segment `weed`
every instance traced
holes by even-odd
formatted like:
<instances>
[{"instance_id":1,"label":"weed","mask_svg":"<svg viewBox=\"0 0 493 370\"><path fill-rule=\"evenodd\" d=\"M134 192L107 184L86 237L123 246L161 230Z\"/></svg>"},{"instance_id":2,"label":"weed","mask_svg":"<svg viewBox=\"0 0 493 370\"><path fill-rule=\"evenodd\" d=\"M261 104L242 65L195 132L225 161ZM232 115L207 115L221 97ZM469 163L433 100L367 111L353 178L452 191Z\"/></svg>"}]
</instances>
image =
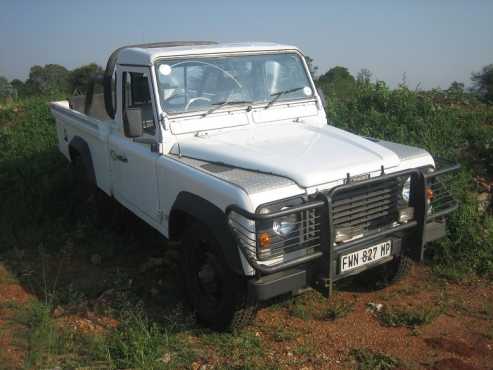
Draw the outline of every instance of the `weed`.
<instances>
[{"instance_id":1,"label":"weed","mask_svg":"<svg viewBox=\"0 0 493 370\"><path fill-rule=\"evenodd\" d=\"M14 300L6 300L2 302L0 302L0 308L6 309L19 310L22 306L20 303Z\"/></svg>"},{"instance_id":2,"label":"weed","mask_svg":"<svg viewBox=\"0 0 493 370\"><path fill-rule=\"evenodd\" d=\"M483 303L482 308L480 312L481 315L482 313L487 320L493 320L493 302L489 301L491 302L487 302Z\"/></svg>"},{"instance_id":3,"label":"weed","mask_svg":"<svg viewBox=\"0 0 493 370\"><path fill-rule=\"evenodd\" d=\"M18 312L16 321L24 325L25 329L20 335L20 343L26 350L26 354L24 366L27 368L42 368L60 366L71 368L76 365L94 363L92 362L104 359L101 355L102 353L99 349L101 342L100 338L95 335L90 336L81 333L77 333L57 326L54 320L51 316L51 306L41 302L33 301Z\"/></svg>"},{"instance_id":4,"label":"weed","mask_svg":"<svg viewBox=\"0 0 493 370\"><path fill-rule=\"evenodd\" d=\"M464 281L471 272L470 270L464 267L464 265L450 264L437 264L433 266L432 270L436 277L452 282L460 282Z\"/></svg>"},{"instance_id":5,"label":"weed","mask_svg":"<svg viewBox=\"0 0 493 370\"><path fill-rule=\"evenodd\" d=\"M318 306L323 302L318 295L313 292L308 292L303 295L297 296L291 299L286 305L289 315L304 320L309 320L313 318Z\"/></svg>"},{"instance_id":6,"label":"weed","mask_svg":"<svg viewBox=\"0 0 493 370\"><path fill-rule=\"evenodd\" d=\"M381 370L394 369L400 365L400 361L397 359L387 355L377 352L372 351L368 349L353 349L350 353L351 355L357 363L357 370Z\"/></svg>"},{"instance_id":7,"label":"weed","mask_svg":"<svg viewBox=\"0 0 493 370\"><path fill-rule=\"evenodd\" d=\"M282 342L289 341L295 339L298 335L298 333L294 330L290 328L284 327L279 327L274 329L273 330L272 335L272 339L276 342Z\"/></svg>"},{"instance_id":8,"label":"weed","mask_svg":"<svg viewBox=\"0 0 493 370\"><path fill-rule=\"evenodd\" d=\"M299 356L309 357L310 358L315 359L315 354L318 352L316 347L312 341L310 340L309 340L302 343L298 344L296 348L294 350L294 354L298 355Z\"/></svg>"},{"instance_id":9,"label":"weed","mask_svg":"<svg viewBox=\"0 0 493 370\"><path fill-rule=\"evenodd\" d=\"M125 312L120 325L108 334L101 334L76 332L58 326L51 315L51 305L34 301L26 307L18 312L17 321L25 326L22 336L22 346L26 348L25 368L53 368L59 366L66 368L72 368L84 365L92 367L102 364L104 368L132 368L149 369L182 368L188 366L195 357L195 352L188 346L183 344L183 339L170 327L161 327L157 324L148 320L141 311Z\"/></svg>"},{"instance_id":10,"label":"weed","mask_svg":"<svg viewBox=\"0 0 493 370\"><path fill-rule=\"evenodd\" d=\"M259 337L253 332L246 330L244 330L237 333L223 333L207 332L200 336L201 343L208 346L212 346L216 352L223 356L231 358L233 360L239 360L252 357L258 357L263 355L263 351Z\"/></svg>"},{"instance_id":11,"label":"weed","mask_svg":"<svg viewBox=\"0 0 493 370\"><path fill-rule=\"evenodd\" d=\"M491 340L493 340L493 326L490 326L487 330L483 335L486 339Z\"/></svg>"},{"instance_id":12,"label":"weed","mask_svg":"<svg viewBox=\"0 0 493 370\"><path fill-rule=\"evenodd\" d=\"M111 333L107 341L106 346L109 360L118 368L160 369L164 367L163 356L167 357L168 364L177 364L188 363L194 357L194 353L182 345L178 337L173 331L168 328L161 328L156 323L150 322L141 312L127 312L126 316L118 328Z\"/></svg>"},{"instance_id":13,"label":"weed","mask_svg":"<svg viewBox=\"0 0 493 370\"><path fill-rule=\"evenodd\" d=\"M335 301L334 303L330 304L328 308L324 310L324 312L320 315L320 319L323 320L333 321L337 319L342 318L346 316L353 311L354 307L354 302L340 301Z\"/></svg>"},{"instance_id":14,"label":"weed","mask_svg":"<svg viewBox=\"0 0 493 370\"><path fill-rule=\"evenodd\" d=\"M386 307L377 313L377 317L384 326L393 327L405 326L412 328L430 323L431 322L442 313L442 308L430 308L424 307L416 309L410 308L407 309L403 308L390 308Z\"/></svg>"},{"instance_id":15,"label":"weed","mask_svg":"<svg viewBox=\"0 0 493 370\"><path fill-rule=\"evenodd\" d=\"M308 307L302 303L298 302L294 302L289 306L288 311L291 316L304 320L309 320L312 318L312 314Z\"/></svg>"},{"instance_id":16,"label":"weed","mask_svg":"<svg viewBox=\"0 0 493 370\"><path fill-rule=\"evenodd\" d=\"M262 344L260 336L255 332L250 330L243 330L233 333L217 333L206 330L198 334L200 341L201 352L208 352L213 351L217 357L222 358L219 369L268 369L272 368L264 352L264 347Z\"/></svg>"}]
</instances>

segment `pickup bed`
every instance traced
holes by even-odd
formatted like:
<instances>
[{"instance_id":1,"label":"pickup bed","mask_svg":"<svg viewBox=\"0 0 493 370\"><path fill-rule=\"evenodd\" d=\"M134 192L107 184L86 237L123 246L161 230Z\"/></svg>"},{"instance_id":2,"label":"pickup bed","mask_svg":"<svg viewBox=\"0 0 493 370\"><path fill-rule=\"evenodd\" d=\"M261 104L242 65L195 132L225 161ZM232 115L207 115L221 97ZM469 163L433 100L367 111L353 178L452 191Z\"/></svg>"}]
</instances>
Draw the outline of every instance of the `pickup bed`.
<instances>
[{"instance_id":1,"label":"pickup bed","mask_svg":"<svg viewBox=\"0 0 493 370\"><path fill-rule=\"evenodd\" d=\"M104 75L95 78L86 95L51 103L51 110L56 120L59 149L74 166L83 184L115 199L169 239L179 241L181 270L188 299L204 325L220 330L244 325L254 316L258 302L287 294L296 294L311 286L330 294L335 281L354 274L370 274L382 283L390 283L404 276L412 260L422 261L426 244L445 235L446 215L457 207L441 175L457 169L456 165L435 159L423 149L360 136L335 128L326 121L325 100L314 84L301 51L293 46L265 43L170 42L122 47L110 56ZM100 82L105 93L95 93Z\"/></svg>"}]
</instances>

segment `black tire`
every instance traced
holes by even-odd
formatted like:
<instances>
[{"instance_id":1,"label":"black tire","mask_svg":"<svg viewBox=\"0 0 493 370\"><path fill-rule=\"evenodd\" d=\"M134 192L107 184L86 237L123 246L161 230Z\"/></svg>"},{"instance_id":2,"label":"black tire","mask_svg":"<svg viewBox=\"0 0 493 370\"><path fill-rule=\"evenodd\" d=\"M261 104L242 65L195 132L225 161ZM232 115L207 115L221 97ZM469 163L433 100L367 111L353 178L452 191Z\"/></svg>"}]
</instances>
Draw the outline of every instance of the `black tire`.
<instances>
[{"instance_id":1,"label":"black tire","mask_svg":"<svg viewBox=\"0 0 493 370\"><path fill-rule=\"evenodd\" d=\"M198 321L202 324L214 330L221 331L229 330L234 331L240 329L252 322L256 314L257 308L255 300L248 296L247 280L231 271L224 258L218 243L203 224L195 223L187 231L182 241L180 262L186 296L196 314Z\"/></svg>"},{"instance_id":2,"label":"black tire","mask_svg":"<svg viewBox=\"0 0 493 370\"><path fill-rule=\"evenodd\" d=\"M370 286L377 289L381 289L398 282L408 275L413 264L413 260L405 254L396 257L391 261L368 271L359 276Z\"/></svg>"},{"instance_id":3,"label":"black tire","mask_svg":"<svg viewBox=\"0 0 493 370\"><path fill-rule=\"evenodd\" d=\"M110 197L101 190L98 187L91 178L89 174L89 170L80 156L76 155L72 160L71 165L73 186L75 191L74 206L73 208L78 208L82 206L82 209L86 210L90 209L98 222L113 219L114 207L111 201Z\"/></svg>"},{"instance_id":4,"label":"black tire","mask_svg":"<svg viewBox=\"0 0 493 370\"><path fill-rule=\"evenodd\" d=\"M95 192L95 186L91 182L89 178L88 171L82 159L78 154L72 158L71 165L73 183L77 196L78 200L86 202Z\"/></svg>"}]
</instances>

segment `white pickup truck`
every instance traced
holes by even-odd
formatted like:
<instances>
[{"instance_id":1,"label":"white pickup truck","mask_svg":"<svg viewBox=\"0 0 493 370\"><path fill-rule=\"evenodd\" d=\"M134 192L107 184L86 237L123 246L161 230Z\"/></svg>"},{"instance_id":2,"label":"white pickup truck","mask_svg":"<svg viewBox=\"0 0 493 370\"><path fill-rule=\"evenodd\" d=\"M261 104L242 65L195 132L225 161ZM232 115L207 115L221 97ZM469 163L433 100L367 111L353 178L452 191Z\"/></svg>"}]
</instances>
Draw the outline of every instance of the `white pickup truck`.
<instances>
[{"instance_id":1,"label":"white pickup truck","mask_svg":"<svg viewBox=\"0 0 493 370\"><path fill-rule=\"evenodd\" d=\"M241 326L253 318L258 303L280 295L296 294L312 286L330 294L334 282L350 275L365 273L386 284L395 281L405 274L411 260L422 261L425 244L445 235L445 216L458 206L439 177L459 167L435 159L424 149L358 136L328 124L324 110L325 100L314 84L301 51L293 46L265 43L169 42L123 47L115 51L109 59L104 75L90 86L87 96L51 103L50 108L55 118L60 151L70 160L88 185L114 198L169 239L179 241L181 270L187 295L199 319L205 324L218 330ZM104 94L95 94L97 81L103 82Z\"/></svg>"}]
</instances>

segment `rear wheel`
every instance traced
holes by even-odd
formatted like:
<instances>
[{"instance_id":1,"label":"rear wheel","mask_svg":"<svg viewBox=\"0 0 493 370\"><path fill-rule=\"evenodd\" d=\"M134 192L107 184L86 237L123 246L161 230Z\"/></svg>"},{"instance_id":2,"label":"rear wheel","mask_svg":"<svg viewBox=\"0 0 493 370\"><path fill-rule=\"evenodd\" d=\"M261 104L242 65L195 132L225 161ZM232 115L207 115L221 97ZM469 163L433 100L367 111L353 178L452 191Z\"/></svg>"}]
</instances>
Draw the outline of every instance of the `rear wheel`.
<instances>
[{"instance_id":1,"label":"rear wheel","mask_svg":"<svg viewBox=\"0 0 493 370\"><path fill-rule=\"evenodd\" d=\"M255 301L249 297L247 289L247 281L230 270L224 258L218 243L211 235L205 226L198 224L194 224L187 231L182 243L181 254L181 266L187 298L196 313L198 320L208 327L218 331L240 329L251 322L255 316L257 307Z\"/></svg>"},{"instance_id":2,"label":"rear wheel","mask_svg":"<svg viewBox=\"0 0 493 370\"><path fill-rule=\"evenodd\" d=\"M91 178L89 170L80 155L76 155L72 158L71 165L73 186L75 191L75 201L74 208L78 208L82 205L84 209L89 209L94 212L93 214L97 219L97 221L112 219L113 205L109 196L108 196L101 190L98 187Z\"/></svg>"},{"instance_id":3,"label":"rear wheel","mask_svg":"<svg viewBox=\"0 0 493 370\"><path fill-rule=\"evenodd\" d=\"M72 158L71 165L72 175L74 188L75 188L78 200L82 201L86 201L93 195L96 189L93 183L92 185L89 178L88 171L80 155L77 155Z\"/></svg>"}]
</instances>

